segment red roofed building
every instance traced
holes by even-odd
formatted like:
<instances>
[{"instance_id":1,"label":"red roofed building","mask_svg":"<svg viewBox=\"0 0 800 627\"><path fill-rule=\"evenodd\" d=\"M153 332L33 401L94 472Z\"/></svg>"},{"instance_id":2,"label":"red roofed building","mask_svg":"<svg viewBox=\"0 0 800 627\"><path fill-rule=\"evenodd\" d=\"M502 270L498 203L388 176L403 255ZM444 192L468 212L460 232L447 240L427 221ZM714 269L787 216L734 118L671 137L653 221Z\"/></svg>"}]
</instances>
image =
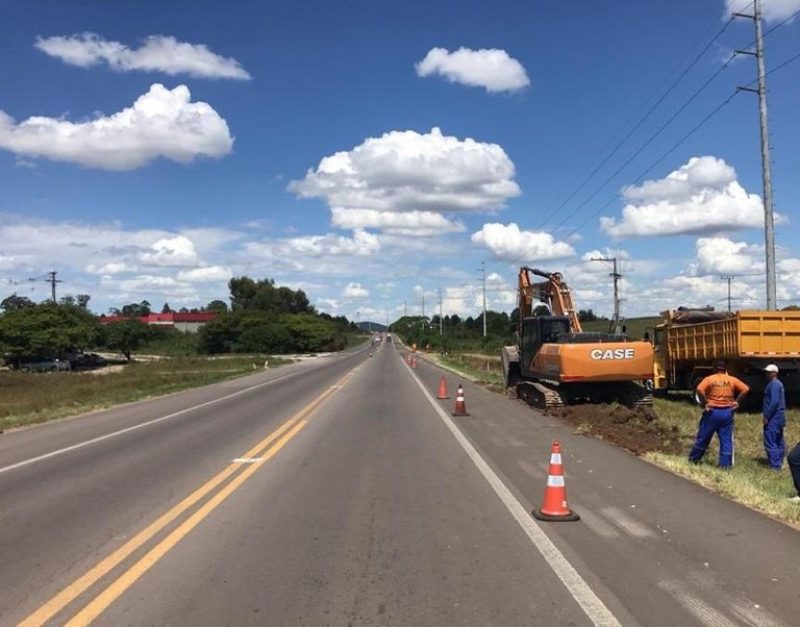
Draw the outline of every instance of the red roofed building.
<instances>
[{"instance_id":1,"label":"red roofed building","mask_svg":"<svg viewBox=\"0 0 800 627\"><path fill-rule=\"evenodd\" d=\"M220 316L219 312L205 312L187 313L171 312L169 313L152 313L146 316L134 317L144 324L170 327L183 332L194 333L198 331L200 327ZM106 324L123 321L131 318L124 316L119 316L115 315L109 316L102 315L98 318L101 324Z\"/></svg>"}]
</instances>

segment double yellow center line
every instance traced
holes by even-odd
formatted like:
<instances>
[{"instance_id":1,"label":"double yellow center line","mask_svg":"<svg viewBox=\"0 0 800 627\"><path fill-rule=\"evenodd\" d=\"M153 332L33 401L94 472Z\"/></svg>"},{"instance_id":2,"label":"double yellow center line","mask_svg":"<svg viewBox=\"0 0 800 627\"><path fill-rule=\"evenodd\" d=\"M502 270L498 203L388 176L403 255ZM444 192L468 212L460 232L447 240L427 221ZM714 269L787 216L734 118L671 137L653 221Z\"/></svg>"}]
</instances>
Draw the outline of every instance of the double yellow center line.
<instances>
[{"instance_id":1,"label":"double yellow center line","mask_svg":"<svg viewBox=\"0 0 800 627\"><path fill-rule=\"evenodd\" d=\"M273 457L306 426L308 417L330 396L343 387L350 377L355 373L354 369L240 457L260 460L249 465L233 462L180 502L57 594L19 624L25 627L43 625L166 527L215 490L238 471L245 468L154 547L106 588L66 624L72 626L87 625L92 622L182 539L256 472L261 465Z\"/></svg>"}]
</instances>

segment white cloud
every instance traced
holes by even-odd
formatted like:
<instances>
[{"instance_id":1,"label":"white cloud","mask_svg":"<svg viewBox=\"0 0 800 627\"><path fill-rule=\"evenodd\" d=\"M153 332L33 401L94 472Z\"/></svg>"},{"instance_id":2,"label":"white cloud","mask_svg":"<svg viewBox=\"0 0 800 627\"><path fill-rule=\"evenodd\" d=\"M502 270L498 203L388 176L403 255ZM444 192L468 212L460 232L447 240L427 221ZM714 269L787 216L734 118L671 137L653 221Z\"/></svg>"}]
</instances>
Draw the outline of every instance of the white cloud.
<instances>
[{"instance_id":1,"label":"white cloud","mask_svg":"<svg viewBox=\"0 0 800 627\"><path fill-rule=\"evenodd\" d=\"M748 194L736 179L736 172L722 160L711 156L693 158L663 179L647 181L641 185L626 188L622 192L628 202L622 209L622 219L618 222L614 217L601 217L601 228L610 236L616 238L656 236L684 234L708 234L717 232L759 227L763 225L763 207L758 195Z\"/></svg>"},{"instance_id":2,"label":"white cloud","mask_svg":"<svg viewBox=\"0 0 800 627\"><path fill-rule=\"evenodd\" d=\"M417 73L421 78L436 74L445 77L448 81L470 86L483 87L489 92L516 91L528 86L530 82L525 69L520 62L510 56L504 49L484 49L474 50L462 47L453 52L443 48L431 48L422 61L414 65Z\"/></svg>"},{"instance_id":3,"label":"white cloud","mask_svg":"<svg viewBox=\"0 0 800 627\"><path fill-rule=\"evenodd\" d=\"M696 245L697 271L701 274L734 274L757 273L763 269L763 247L752 245L742 242L736 242L724 237L714 237L712 238L698 238Z\"/></svg>"},{"instance_id":4,"label":"white cloud","mask_svg":"<svg viewBox=\"0 0 800 627\"><path fill-rule=\"evenodd\" d=\"M71 122L61 119L38 116L17 123L4 112L0 110L0 148L22 155L72 163L108 170L131 170L142 166L160 156L186 165L197 157L221 157L230 153L233 142L226 121L206 102L191 102L190 90L184 84L170 90L159 84L153 84L148 91L137 99L132 106L110 116L97 118L84 122Z\"/></svg>"},{"instance_id":5,"label":"white cloud","mask_svg":"<svg viewBox=\"0 0 800 627\"><path fill-rule=\"evenodd\" d=\"M124 262L109 261L109 262L98 264L89 264L86 266L85 271L91 274L106 275L113 275L135 271L136 271L136 266L130 266Z\"/></svg>"},{"instance_id":6,"label":"white cloud","mask_svg":"<svg viewBox=\"0 0 800 627\"><path fill-rule=\"evenodd\" d=\"M522 231L516 223L506 225L498 223L483 224L480 231L475 232L471 237L471 241L490 250L496 258L518 263L532 263L540 261L570 257L575 255L575 250L568 243L555 241L551 234L541 231Z\"/></svg>"},{"instance_id":7,"label":"white cloud","mask_svg":"<svg viewBox=\"0 0 800 627\"><path fill-rule=\"evenodd\" d=\"M414 131L393 131L376 138L369 138L351 150L338 152L321 160L316 170L309 169L304 179L292 181L287 188L302 198L323 198L335 214L334 219L343 224L354 224L358 221L404 229L419 225L422 234L429 234L431 229L455 229L454 223L448 221L432 224L430 213L477 212L501 209L507 200L520 195L520 189L514 181L515 166L499 145L442 135L440 128L433 128L430 133L420 134ZM390 219L384 212L409 213L412 218Z\"/></svg>"},{"instance_id":8,"label":"white cloud","mask_svg":"<svg viewBox=\"0 0 800 627\"><path fill-rule=\"evenodd\" d=\"M380 250L380 241L378 236L362 230L355 230L352 238L334 234L302 236L259 243L252 243L247 245L247 250L260 256L289 258L296 257L316 258L329 256L333 257L346 256L364 257L373 255Z\"/></svg>"},{"instance_id":9,"label":"white cloud","mask_svg":"<svg viewBox=\"0 0 800 627\"><path fill-rule=\"evenodd\" d=\"M139 254L139 260L143 263L147 265L171 267L190 267L198 265L198 257L193 242L187 237L183 235L173 237L160 239L152 244L149 251L145 251Z\"/></svg>"},{"instance_id":10,"label":"white cloud","mask_svg":"<svg viewBox=\"0 0 800 627\"><path fill-rule=\"evenodd\" d=\"M49 55L60 59L68 64L86 68L104 63L117 72L140 71L158 71L169 75L186 74L198 78L224 78L246 80L252 77L235 59L223 57L212 52L204 45L181 42L170 36L156 35L147 37L139 48L132 49L119 42L107 40L94 33L83 33L70 36L58 36L36 39L35 47Z\"/></svg>"},{"instance_id":11,"label":"white cloud","mask_svg":"<svg viewBox=\"0 0 800 627\"><path fill-rule=\"evenodd\" d=\"M409 211L405 212L381 211L366 209L354 209L332 208L332 226L344 229L375 228L390 234L412 236L430 236L465 231L464 225L453 221L440 214L430 211Z\"/></svg>"},{"instance_id":12,"label":"white cloud","mask_svg":"<svg viewBox=\"0 0 800 627\"><path fill-rule=\"evenodd\" d=\"M762 5L762 11L764 19L769 23L781 21L787 18L800 9L800 0L763 0ZM733 12L740 12L752 14L752 0L725 0L725 6L724 19L728 19Z\"/></svg>"},{"instance_id":13,"label":"white cloud","mask_svg":"<svg viewBox=\"0 0 800 627\"><path fill-rule=\"evenodd\" d=\"M369 297L369 291L365 288L363 288L361 284L356 282L350 282L344 289L342 293L342 297L347 300L357 300L364 299Z\"/></svg>"},{"instance_id":14,"label":"white cloud","mask_svg":"<svg viewBox=\"0 0 800 627\"><path fill-rule=\"evenodd\" d=\"M233 275L232 271L228 268L217 266L206 266L180 271L177 276L178 280L194 283L197 282L227 282Z\"/></svg>"}]
</instances>

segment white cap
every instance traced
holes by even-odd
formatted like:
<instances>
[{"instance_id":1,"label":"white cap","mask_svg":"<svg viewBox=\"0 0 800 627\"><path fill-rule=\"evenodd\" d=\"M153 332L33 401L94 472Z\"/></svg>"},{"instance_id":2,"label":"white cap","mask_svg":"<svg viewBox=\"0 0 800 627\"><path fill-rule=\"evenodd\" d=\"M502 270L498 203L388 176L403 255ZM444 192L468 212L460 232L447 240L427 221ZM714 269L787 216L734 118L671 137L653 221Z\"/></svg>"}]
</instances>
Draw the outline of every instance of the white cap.
<instances>
[{"instance_id":1,"label":"white cap","mask_svg":"<svg viewBox=\"0 0 800 627\"><path fill-rule=\"evenodd\" d=\"M774 373L778 373L779 371L778 367L774 364L768 364L764 369L764 371Z\"/></svg>"}]
</instances>

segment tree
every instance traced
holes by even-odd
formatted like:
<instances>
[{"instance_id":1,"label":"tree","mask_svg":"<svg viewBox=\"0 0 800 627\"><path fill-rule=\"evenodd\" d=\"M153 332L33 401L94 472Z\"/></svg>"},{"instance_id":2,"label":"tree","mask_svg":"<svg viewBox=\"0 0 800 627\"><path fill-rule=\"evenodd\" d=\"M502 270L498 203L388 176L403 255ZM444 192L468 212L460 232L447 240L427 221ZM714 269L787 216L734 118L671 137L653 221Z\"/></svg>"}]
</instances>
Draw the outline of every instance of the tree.
<instances>
[{"instance_id":1,"label":"tree","mask_svg":"<svg viewBox=\"0 0 800 627\"><path fill-rule=\"evenodd\" d=\"M276 288L273 279L256 280L246 277L233 277L229 282L231 306L232 311L257 310L272 313L314 313L314 309L310 304L306 295L302 290L296 290L283 286Z\"/></svg>"},{"instance_id":2,"label":"tree","mask_svg":"<svg viewBox=\"0 0 800 627\"><path fill-rule=\"evenodd\" d=\"M87 294L78 294L76 297L77 305L84 309L88 309L88 303L91 298L91 296Z\"/></svg>"},{"instance_id":3,"label":"tree","mask_svg":"<svg viewBox=\"0 0 800 627\"><path fill-rule=\"evenodd\" d=\"M172 313L172 310L167 302L165 302L162 308L161 313L163 314L167 314Z\"/></svg>"},{"instance_id":4,"label":"tree","mask_svg":"<svg viewBox=\"0 0 800 627\"><path fill-rule=\"evenodd\" d=\"M578 314L578 318L580 322L592 322L597 320L598 318L591 308L587 310L579 310Z\"/></svg>"},{"instance_id":5,"label":"tree","mask_svg":"<svg viewBox=\"0 0 800 627\"><path fill-rule=\"evenodd\" d=\"M75 298L71 295L67 295L63 297L59 300L59 304L73 306L76 304Z\"/></svg>"},{"instance_id":6,"label":"tree","mask_svg":"<svg viewBox=\"0 0 800 627\"><path fill-rule=\"evenodd\" d=\"M80 350L97 345L100 334L100 325L96 317L84 309L75 305L47 303L10 310L0 317L0 353L9 357L11 361L17 363L24 358L45 358L58 356L70 350Z\"/></svg>"},{"instance_id":7,"label":"tree","mask_svg":"<svg viewBox=\"0 0 800 627\"><path fill-rule=\"evenodd\" d=\"M105 346L113 350L117 350L125 356L129 362L131 359L131 353L142 345L142 343L151 337L151 329L145 324L135 319L129 319L121 321L107 324L104 329L104 342Z\"/></svg>"},{"instance_id":8,"label":"tree","mask_svg":"<svg viewBox=\"0 0 800 627\"><path fill-rule=\"evenodd\" d=\"M0 302L0 308L5 312L14 311L12 310L34 307L35 303L27 297L19 296L15 293Z\"/></svg>"},{"instance_id":9,"label":"tree","mask_svg":"<svg viewBox=\"0 0 800 627\"><path fill-rule=\"evenodd\" d=\"M144 300L139 303L131 303L123 306L121 310L121 315L128 317L141 317L148 316L151 312L151 304L146 300Z\"/></svg>"}]
</instances>

